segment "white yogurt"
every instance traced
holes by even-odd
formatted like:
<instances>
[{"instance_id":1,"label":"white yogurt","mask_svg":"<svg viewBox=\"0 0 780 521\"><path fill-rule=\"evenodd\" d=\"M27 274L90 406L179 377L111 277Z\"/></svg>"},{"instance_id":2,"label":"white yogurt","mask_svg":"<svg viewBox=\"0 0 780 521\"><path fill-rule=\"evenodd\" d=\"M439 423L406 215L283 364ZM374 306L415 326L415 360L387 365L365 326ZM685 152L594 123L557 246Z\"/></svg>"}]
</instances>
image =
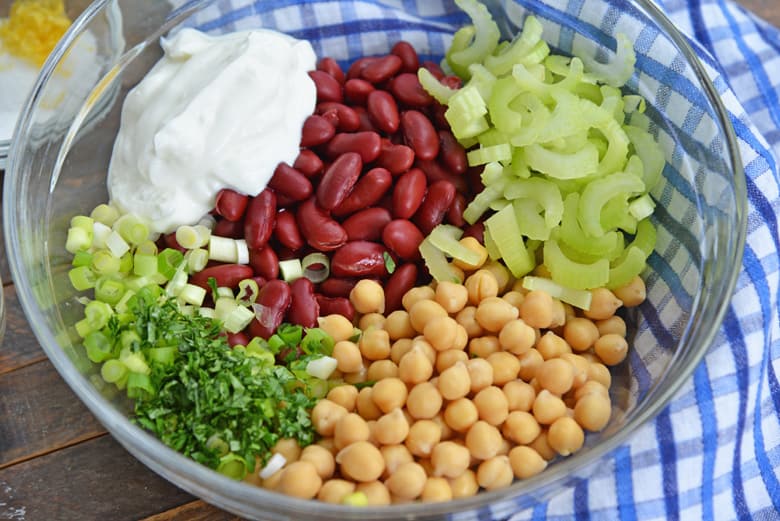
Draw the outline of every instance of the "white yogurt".
<instances>
[{"instance_id":1,"label":"white yogurt","mask_svg":"<svg viewBox=\"0 0 780 521\"><path fill-rule=\"evenodd\" d=\"M265 188L278 162L292 163L298 155L303 122L315 109L316 89L307 72L315 68L316 56L310 44L275 31L260 30L232 33L215 37L187 27L162 43L164 56L126 97L122 111L121 127L115 142L108 177L110 199L120 210L146 219L154 232L171 232L179 225L195 223L214 206L216 194L224 187L254 196Z\"/></svg>"}]
</instances>

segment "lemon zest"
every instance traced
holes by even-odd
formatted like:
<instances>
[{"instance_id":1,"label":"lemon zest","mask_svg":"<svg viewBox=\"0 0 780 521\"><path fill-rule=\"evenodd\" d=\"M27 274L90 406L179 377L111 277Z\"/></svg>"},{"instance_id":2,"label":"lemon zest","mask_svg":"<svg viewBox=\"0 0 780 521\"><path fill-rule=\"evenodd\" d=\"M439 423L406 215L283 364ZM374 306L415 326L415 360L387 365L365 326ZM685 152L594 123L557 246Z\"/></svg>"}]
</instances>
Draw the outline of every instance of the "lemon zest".
<instances>
[{"instance_id":1,"label":"lemon zest","mask_svg":"<svg viewBox=\"0 0 780 521\"><path fill-rule=\"evenodd\" d=\"M40 67L45 61L57 43L72 23L66 14L63 0L16 0L10 8L9 18L0 24L0 42L8 52L20 58L28 60Z\"/></svg>"}]
</instances>

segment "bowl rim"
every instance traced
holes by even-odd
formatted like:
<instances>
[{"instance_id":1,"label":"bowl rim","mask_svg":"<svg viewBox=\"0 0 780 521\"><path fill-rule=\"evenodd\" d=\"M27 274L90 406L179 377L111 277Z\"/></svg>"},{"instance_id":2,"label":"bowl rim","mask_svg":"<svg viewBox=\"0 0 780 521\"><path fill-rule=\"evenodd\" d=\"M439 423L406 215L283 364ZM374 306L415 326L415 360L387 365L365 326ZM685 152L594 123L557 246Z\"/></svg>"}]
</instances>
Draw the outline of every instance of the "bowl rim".
<instances>
[{"instance_id":1,"label":"bowl rim","mask_svg":"<svg viewBox=\"0 0 780 521\"><path fill-rule=\"evenodd\" d=\"M692 373L713 343L729 305L741 268L747 229L747 199L744 172L739 146L728 112L701 62L687 41L665 14L650 0L632 0L660 25L686 58L690 67L704 88L704 93L716 111L718 124L724 135L734 176L737 224L737 240L731 260L734 267L728 275L723 286L730 296L713 303L716 328L712 327L702 333L704 339L698 351L681 360L682 367L676 367L678 378L667 385L653 389L650 393L653 403L626 423L618 432L582 453L558 462L544 472L497 491L482 492L472 497L442 503L398 505L356 510L320 502L315 504L317 513L336 519L379 519L439 516L459 511L489 508L490 504L530 494L534 500L546 500L552 484L567 476L577 481L577 474L592 466L630 438L638 428L659 414ZM45 321L29 285L19 250L20 238L15 227L15 187L19 183L17 150L20 142L12 137L4 185L3 205L5 238L11 271L21 305L37 339L57 370L80 399L121 445L153 471L185 490L229 511L250 517L263 514L262 504L289 515L311 514L312 501L293 498L225 477L166 446L154 436L134 424L95 390L84 376L78 372L53 335L44 325ZM14 137L29 123L30 110L53 68L82 29L113 0L95 0L76 20L45 63L17 123ZM172 21L185 17L214 0L192 0L172 13ZM253 501L246 501L247 494L253 495Z\"/></svg>"}]
</instances>

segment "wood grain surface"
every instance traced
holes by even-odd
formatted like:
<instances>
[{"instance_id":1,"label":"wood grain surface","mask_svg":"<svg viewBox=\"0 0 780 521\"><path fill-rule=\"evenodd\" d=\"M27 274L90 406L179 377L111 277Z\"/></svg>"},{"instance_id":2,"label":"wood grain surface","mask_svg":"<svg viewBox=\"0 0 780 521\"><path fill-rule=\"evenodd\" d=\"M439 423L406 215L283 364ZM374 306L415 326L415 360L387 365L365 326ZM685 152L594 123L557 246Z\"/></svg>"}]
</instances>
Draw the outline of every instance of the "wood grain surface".
<instances>
[{"instance_id":1,"label":"wood grain surface","mask_svg":"<svg viewBox=\"0 0 780 521\"><path fill-rule=\"evenodd\" d=\"M166 521L222 521L239 519L187 494L150 471L123 449L87 410L59 376L44 354L32 333L21 309L11 280L3 242L0 253L0 276L3 280L7 320L5 336L0 352L0 519L27 520L69 520L86 519ZM776 26L780 26L780 0L738 0L741 4Z\"/></svg>"}]
</instances>

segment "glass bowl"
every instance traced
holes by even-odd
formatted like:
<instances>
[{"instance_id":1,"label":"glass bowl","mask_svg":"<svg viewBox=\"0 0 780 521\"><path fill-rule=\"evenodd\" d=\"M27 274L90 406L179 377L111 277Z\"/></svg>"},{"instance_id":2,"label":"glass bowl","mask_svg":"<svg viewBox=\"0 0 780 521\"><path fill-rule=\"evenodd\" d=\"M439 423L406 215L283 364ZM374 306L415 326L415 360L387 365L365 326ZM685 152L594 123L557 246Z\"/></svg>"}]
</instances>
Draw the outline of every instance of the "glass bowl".
<instances>
[{"instance_id":1,"label":"glass bowl","mask_svg":"<svg viewBox=\"0 0 780 521\"><path fill-rule=\"evenodd\" d=\"M128 420L129 404L110 392L79 345L73 326L82 309L66 277L71 259L63 247L70 217L107 200L106 173L123 98L160 56L159 38L181 26L195 26L213 33L256 27L271 27L312 41L318 56L331 56L345 63L361 54L384 53L400 38L412 42L425 59L440 59L455 29L468 20L451 2L384 0L321 2L190 1L176 7L173 2L139 2L135 0L99 0L86 9L47 63L19 123L5 179L3 208L7 248L19 297L36 336L61 375L114 437L149 468L204 500L248 518L280 519L428 519L457 514L458 519L505 517L583 479L611 470L611 460L604 457L662 409L707 351L720 324L740 268L746 227L744 175L730 121L707 75L686 42L650 0L513 0L487 2L506 37L516 33L527 13L535 14L544 26L544 38L560 52L604 60L615 54L615 35L623 32L636 47L637 69L627 86L646 97L651 126L667 156L664 179L652 194L659 203L655 216L659 238L646 273L648 301L628 315L632 347L627 361L612 369L614 412L605 430L588 436L583 450L554 464L539 475L500 490L441 504L408 504L366 510L298 500L230 480L176 453ZM98 44L97 81L70 76L72 101L53 117L42 113L41 105L61 68L63 56L89 32Z\"/></svg>"}]
</instances>

